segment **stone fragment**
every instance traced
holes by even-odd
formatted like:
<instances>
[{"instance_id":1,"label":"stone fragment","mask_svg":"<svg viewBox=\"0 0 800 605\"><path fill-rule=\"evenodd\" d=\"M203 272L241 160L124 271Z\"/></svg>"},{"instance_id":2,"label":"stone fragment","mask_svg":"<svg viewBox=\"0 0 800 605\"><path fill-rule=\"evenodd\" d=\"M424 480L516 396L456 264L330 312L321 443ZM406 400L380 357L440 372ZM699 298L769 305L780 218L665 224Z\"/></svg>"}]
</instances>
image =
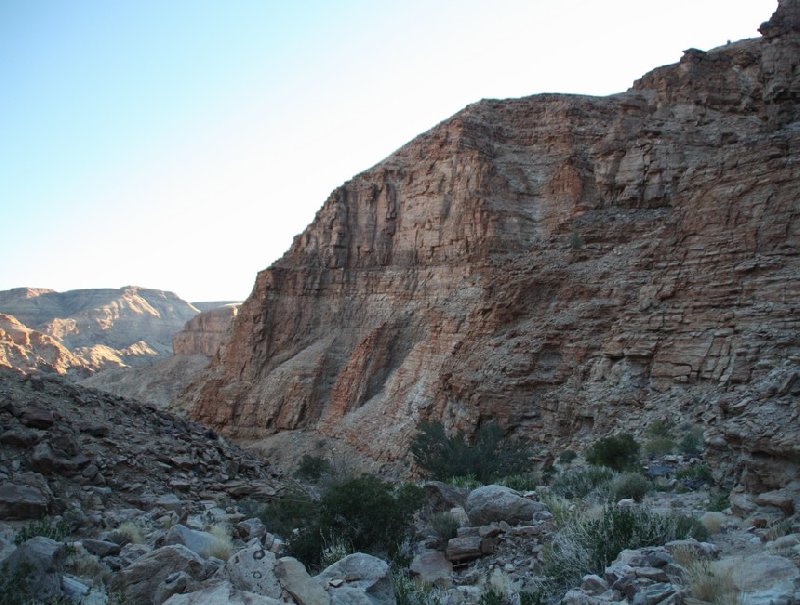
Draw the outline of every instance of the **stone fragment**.
<instances>
[{"instance_id":1,"label":"stone fragment","mask_svg":"<svg viewBox=\"0 0 800 605\"><path fill-rule=\"evenodd\" d=\"M446 557L449 561L458 563L477 558L483 555L482 547L483 539L479 536L469 536L465 537L460 537L449 539L446 550Z\"/></svg>"},{"instance_id":2,"label":"stone fragment","mask_svg":"<svg viewBox=\"0 0 800 605\"><path fill-rule=\"evenodd\" d=\"M30 428L41 429L48 429L54 425L54 416L52 411L44 408L38 407L33 405L29 405L24 409L20 418L21 422L26 426Z\"/></svg>"},{"instance_id":3,"label":"stone fragment","mask_svg":"<svg viewBox=\"0 0 800 605\"><path fill-rule=\"evenodd\" d=\"M246 542L250 542L254 538L264 542L267 532L266 528L261 520L257 518L249 518L238 523L236 527L238 536L240 538Z\"/></svg>"},{"instance_id":4,"label":"stone fragment","mask_svg":"<svg viewBox=\"0 0 800 605\"><path fill-rule=\"evenodd\" d=\"M409 568L412 574L418 576L421 581L428 585L438 588L449 588L452 584L452 577L453 565L440 550L427 550L415 555Z\"/></svg>"},{"instance_id":5,"label":"stone fragment","mask_svg":"<svg viewBox=\"0 0 800 605\"><path fill-rule=\"evenodd\" d=\"M582 578L581 586L581 590L591 595L598 595L604 592L608 589L608 584L604 579L596 575L593 574L587 575Z\"/></svg>"},{"instance_id":6,"label":"stone fragment","mask_svg":"<svg viewBox=\"0 0 800 605\"><path fill-rule=\"evenodd\" d=\"M777 508L781 510L787 515L793 514L794 510L794 494L785 489L781 489L759 494L756 498L756 503L760 506L769 506Z\"/></svg>"},{"instance_id":7,"label":"stone fragment","mask_svg":"<svg viewBox=\"0 0 800 605\"><path fill-rule=\"evenodd\" d=\"M183 572L193 579L202 579L204 565L201 557L182 545L168 545L155 550L137 559L130 565L122 569L112 576L111 585L112 591L118 591L123 595L127 602L135 603L149 603L152 596L163 582L171 575L179 572Z\"/></svg>"},{"instance_id":8,"label":"stone fragment","mask_svg":"<svg viewBox=\"0 0 800 605\"><path fill-rule=\"evenodd\" d=\"M88 538L81 539L82 546L89 552L96 555L101 558L104 557L118 555L121 550L121 546L114 542Z\"/></svg>"}]
</instances>

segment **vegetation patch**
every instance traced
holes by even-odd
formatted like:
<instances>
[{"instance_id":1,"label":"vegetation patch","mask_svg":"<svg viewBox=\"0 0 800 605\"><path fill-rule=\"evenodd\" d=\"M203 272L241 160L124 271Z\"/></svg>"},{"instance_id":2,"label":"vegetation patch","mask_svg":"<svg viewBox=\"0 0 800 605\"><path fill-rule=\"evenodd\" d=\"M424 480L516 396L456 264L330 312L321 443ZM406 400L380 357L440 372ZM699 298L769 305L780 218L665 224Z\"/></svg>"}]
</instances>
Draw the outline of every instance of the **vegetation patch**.
<instances>
[{"instance_id":1,"label":"vegetation patch","mask_svg":"<svg viewBox=\"0 0 800 605\"><path fill-rule=\"evenodd\" d=\"M464 433L458 432L451 436L447 435L441 422L423 422L418 426L418 431L411 445L411 451L416 464L427 472L434 479L445 481L453 477L473 475L476 479L484 484L505 476L523 473L529 470L531 463L531 453L527 444L506 439L504 430L496 423L487 423L480 427L475 436L474 443L470 444Z\"/></svg>"},{"instance_id":2,"label":"vegetation patch","mask_svg":"<svg viewBox=\"0 0 800 605\"><path fill-rule=\"evenodd\" d=\"M590 446L584 453L585 458L590 464L604 466L619 471L628 470L636 467L639 457L640 445L630 433L623 433L602 438Z\"/></svg>"}]
</instances>

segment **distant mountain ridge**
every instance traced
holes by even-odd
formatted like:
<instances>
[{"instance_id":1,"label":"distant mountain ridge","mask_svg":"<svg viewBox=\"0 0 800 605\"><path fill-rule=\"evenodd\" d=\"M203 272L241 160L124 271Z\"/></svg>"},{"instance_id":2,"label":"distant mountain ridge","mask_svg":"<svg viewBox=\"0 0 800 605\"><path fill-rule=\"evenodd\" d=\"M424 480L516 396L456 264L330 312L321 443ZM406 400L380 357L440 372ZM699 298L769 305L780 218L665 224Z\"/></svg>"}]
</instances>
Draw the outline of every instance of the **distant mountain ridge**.
<instances>
[{"instance_id":1,"label":"distant mountain ridge","mask_svg":"<svg viewBox=\"0 0 800 605\"><path fill-rule=\"evenodd\" d=\"M88 374L99 369L137 365L172 355L172 336L182 329L187 321L200 313L198 308L169 291L130 286L117 289L83 289L60 292L51 289L23 287L0 291L0 312L10 317L3 325L9 329L0 330L0 365L26 370L44 369L61 373ZM72 356L61 352L54 357L54 345L62 345ZM36 350L47 345L47 355Z\"/></svg>"}]
</instances>

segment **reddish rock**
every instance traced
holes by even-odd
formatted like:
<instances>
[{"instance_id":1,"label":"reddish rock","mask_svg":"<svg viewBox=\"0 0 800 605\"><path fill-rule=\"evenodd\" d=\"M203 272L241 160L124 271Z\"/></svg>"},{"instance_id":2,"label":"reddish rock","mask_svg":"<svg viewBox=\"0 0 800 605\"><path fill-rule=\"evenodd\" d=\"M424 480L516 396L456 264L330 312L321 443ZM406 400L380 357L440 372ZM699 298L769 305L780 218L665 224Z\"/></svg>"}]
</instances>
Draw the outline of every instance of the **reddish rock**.
<instances>
[{"instance_id":1,"label":"reddish rock","mask_svg":"<svg viewBox=\"0 0 800 605\"><path fill-rule=\"evenodd\" d=\"M284 257L258 275L253 292L235 318L227 348L183 398L191 416L229 435L249 439L291 429L310 429L347 442L375 460L401 462L420 419L442 419L447 426L471 432L490 419L557 452L615 430L639 430L655 417L700 421L715 429L714 470L737 480L745 469L767 485L782 481L767 465L776 459L797 477L797 424L785 375L780 378L769 405L782 406L774 432L764 432L756 450L747 423L727 420L716 399L756 387L774 372L793 372L800 363L800 258L800 131L790 125L797 118L800 83L797 0L786 0L762 31L765 35L708 51L688 50L678 64L654 69L626 92L604 98L547 94L505 101L486 100L473 104L334 191ZM746 407L756 416L765 400L755 398Z\"/></svg>"}]
</instances>

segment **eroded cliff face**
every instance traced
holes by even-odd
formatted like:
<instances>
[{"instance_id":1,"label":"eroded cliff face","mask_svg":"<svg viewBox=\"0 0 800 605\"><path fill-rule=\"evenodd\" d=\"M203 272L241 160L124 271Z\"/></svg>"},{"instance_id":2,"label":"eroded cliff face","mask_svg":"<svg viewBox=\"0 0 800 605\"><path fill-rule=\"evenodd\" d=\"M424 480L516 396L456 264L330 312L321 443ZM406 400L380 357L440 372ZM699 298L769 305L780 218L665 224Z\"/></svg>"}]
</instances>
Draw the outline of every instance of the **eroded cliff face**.
<instances>
[{"instance_id":1,"label":"eroded cliff face","mask_svg":"<svg viewBox=\"0 0 800 605\"><path fill-rule=\"evenodd\" d=\"M347 441L375 459L389 461L406 456L406 444L420 419L442 419L446 425L470 431L489 418L555 452L614 430L638 430L656 416L704 423L712 453L730 478L747 470L765 484L775 480L766 456L791 467L800 457L797 435L799 386L780 387L800 365L800 130L798 123L800 28L798 1L784 1L759 37L709 51L687 50L679 64L655 69L625 93L603 98L549 95L473 104L334 191L312 222L282 259L258 275L252 294L239 310L227 348L183 398L192 416L230 435L246 439L304 427ZM780 405L786 416L773 438L784 445L768 453L730 439L730 404L748 398L748 415Z\"/></svg>"}]
</instances>

